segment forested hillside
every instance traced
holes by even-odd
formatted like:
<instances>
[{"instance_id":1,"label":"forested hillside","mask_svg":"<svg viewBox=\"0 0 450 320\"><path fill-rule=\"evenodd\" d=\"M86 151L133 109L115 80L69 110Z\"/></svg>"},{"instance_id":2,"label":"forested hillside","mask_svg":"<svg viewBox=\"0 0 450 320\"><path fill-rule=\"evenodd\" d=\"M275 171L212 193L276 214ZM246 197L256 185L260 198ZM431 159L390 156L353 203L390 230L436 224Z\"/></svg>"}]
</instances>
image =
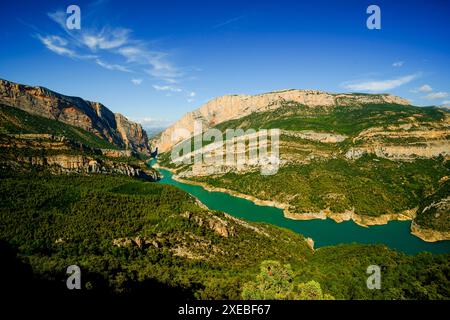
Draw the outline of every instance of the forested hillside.
<instances>
[{"instance_id":1,"label":"forested hillside","mask_svg":"<svg viewBox=\"0 0 450 320\"><path fill-rule=\"evenodd\" d=\"M82 269L84 293L122 295L154 293L155 288L173 296L212 299L241 299L244 284L254 279L262 262L266 260L276 260L291 265L295 281L307 282L314 280L320 284L324 292L340 299L440 299L449 297L448 287L449 255L429 255L407 256L382 246L368 245L348 245L311 250L301 235L271 225L245 222L222 213L208 210L199 205L194 198L174 187L141 181L122 176L90 175L51 176L42 174L31 177L3 172L0 185L0 238L4 243L3 247L18 254L9 254L10 259L19 259L17 263L30 266L36 283L44 283L64 292L67 265L77 264ZM368 290L366 286L366 267L371 264L381 265L384 277L382 290Z\"/></svg>"}]
</instances>

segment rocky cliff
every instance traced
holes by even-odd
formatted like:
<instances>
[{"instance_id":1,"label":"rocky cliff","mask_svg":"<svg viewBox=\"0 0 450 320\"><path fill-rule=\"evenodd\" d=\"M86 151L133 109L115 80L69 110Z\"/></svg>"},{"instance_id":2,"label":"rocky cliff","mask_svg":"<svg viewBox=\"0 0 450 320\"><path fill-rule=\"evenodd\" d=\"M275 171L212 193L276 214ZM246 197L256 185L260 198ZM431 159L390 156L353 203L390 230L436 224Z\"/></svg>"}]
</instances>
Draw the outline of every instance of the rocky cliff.
<instances>
[{"instance_id":1,"label":"rocky cliff","mask_svg":"<svg viewBox=\"0 0 450 320\"><path fill-rule=\"evenodd\" d=\"M59 121L81 128L94 134L122 148L126 148L139 152L148 153L149 151L147 136L141 125L130 121L120 114L115 114L102 104L97 102L92 102L76 97L71 97L63 95L42 87L34 87L15 83L0 79L0 103L21 109L32 114Z\"/></svg>"},{"instance_id":2,"label":"rocky cliff","mask_svg":"<svg viewBox=\"0 0 450 320\"><path fill-rule=\"evenodd\" d=\"M207 128L232 119L240 118L255 112L261 112L273 110L279 108L283 102L292 101L311 107L325 106L330 107L341 105L353 105L371 103L393 103L405 105L410 104L407 100L394 96L386 94L366 95L368 94L335 94L313 90L286 90L256 95L227 95L213 99L197 109L184 115L181 119L167 129L157 138L152 141L152 144L159 147L160 152L168 151L175 144L180 141L172 141L172 134L177 129L185 129L192 133L195 120L200 120L203 124L203 128Z\"/></svg>"},{"instance_id":3,"label":"rocky cliff","mask_svg":"<svg viewBox=\"0 0 450 320\"><path fill-rule=\"evenodd\" d=\"M116 174L139 178L149 181L157 181L159 177L156 171L151 169L146 168L142 161L137 161L133 158L128 150L119 150L99 149L91 148L75 141L72 141L62 136L55 136L44 134L21 134L19 135L0 135L0 171L7 172L19 172L26 173L33 170L44 171L53 174Z\"/></svg>"}]
</instances>

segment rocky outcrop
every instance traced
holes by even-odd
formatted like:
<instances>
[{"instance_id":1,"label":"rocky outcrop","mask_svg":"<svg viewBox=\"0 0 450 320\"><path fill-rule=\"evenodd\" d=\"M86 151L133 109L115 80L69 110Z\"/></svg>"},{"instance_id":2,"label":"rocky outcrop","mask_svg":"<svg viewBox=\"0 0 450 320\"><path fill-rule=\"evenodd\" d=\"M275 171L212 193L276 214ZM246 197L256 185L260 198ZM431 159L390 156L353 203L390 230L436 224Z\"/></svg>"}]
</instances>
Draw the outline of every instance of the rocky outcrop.
<instances>
[{"instance_id":1,"label":"rocky outcrop","mask_svg":"<svg viewBox=\"0 0 450 320\"><path fill-rule=\"evenodd\" d=\"M134 238L130 237L121 238L113 239L112 243L114 246L121 247L128 247L135 246L141 249L146 248L144 247L152 246L156 248L160 248L161 246L160 240L157 236L153 239L147 237L135 236Z\"/></svg>"},{"instance_id":2,"label":"rocky outcrop","mask_svg":"<svg viewBox=\"0 0 450 320\"><path fill-rule=\"evenodd\" d=\"M131 177L135 177L150 181L155 181L159 180L159 176L156 170L146 167L144 163L133 157L131 150L115 150L91 148L79 142L68 139L63 136L56 136L45 134L10 134L6 135L0 135L0 166L3 168L9 168L14 171L22 171L27 172L34 167L39 167L37 169L55 174L82 173L83 174L97 173L126 175Z\"/></svg>"},{"instance_id":3,"label":"rocky outcrop","mask_svg":"<svg viewBox=\"0 0 450 320\"><path fill-rule=\"evenodd\" d=\"M346 152L345 157L352 160L357 159L367 153L373 154L381 158L385 158L393 160L410 160L418 158L431 158L439 156L450 156L450 143L446 140L441 141L437 141L424 143L414 143L402 145L375 145L353 148L350 149Z\"/></svg>"},{"instance_id":4,"label":"rocky outcrop","mask_svg":"<svg viewBox=\"0 0 450 320\"><path fill-rule=\"evenodd\" d=\"M18 148L34 148L58 150L67 150L74 149L113 158L131 157L133 154L131 150L103 149L93 148L77 141L72 140L60 135L42 134L7 134L4 138L0 138L0 147L11 148L11 147ZM12 139L5 139L5 137L9 137Z\"/></svg>"},{"instance_id":5,"label":"rocky outcrop","mask_svg":"<svg viewBox=\"0 0 450 320\"><path fill-rule=\"evenodd\" d=\"M158 179L156 172L141 169L122 162L116 162L109 160L99 160L88 156L80 155L56 154L57 155L33 156L17 156L15 160L19 163L41 167L49 171L54 174L83 173L92 173L117 174L140 178L151 181L157 181Z\"/></svg>"},{"instance_id":6,"label":"rocky outcrop","mask_svg":"<svg viewBox=\"0 0 450 320\"><path fill-rule=\"evenodd\" d=\"M130 121L120 114L115 114L100 103L87 101L77 97L72 97L63 95L42 87L34 87L15 83L0 79L0 103L21 109L32 114L59 121L78 127L93 133L102 138L122 148L126 148L139 152L148 153L149 149L147 136L141 125Z\"/></svg>"},{"instance_id":7,"label":"rocky outcrop","mask_svg":"<svg viewBox=\"0 0 450 320\"><path fill-rule=\"evenodd\" d=\"M450 240L450 231L441 231L425 228L420 226L416 223L413 221L411 225L411 233L416 236L427 242L434 242L446 240Z\"/></svg>"},{"instance_id":8,"label":"rocky outcrop","mask_svg":"<svg viewBox=\"0 0 450 320\"><path fill-rule=\"evenodd\" d=\"M360 158L365 154L372 154L378 157L393 160L412 160L418 158L431 158L439 156L450 156L450 142L447 140L450 135L450 118L447 114L443 114L441 121L429 122L420 122L416 120L419 115L408 117L409 122L400 124L394 124L383 127L372 127L362 131L353 139L353 143L358 147L352 147L345 153L345 157L352 160Z\"/></svg>"},{"instance_id":9,"label":"rocky outcrop","mask_svg":"<svg viewBox=\"0 0 450 320\"><path fill-rule=\"evenodd\" d=\"M331 133L325 132L317 132L310 130L297 131L281 130L281 134L290 137L296 137L307 140L319 142L324 143L338 143L342 142L349 137L346 137L348 136Z\"/></svg>"},{"instance_id":10,"label":"rocky outcrop","mask_svg":"<svg viewBox=\"0 0 450 320\"><path fill-rule=\"evenodd\" d=\"M308 246L313 250L314 250L314 240L312 238L308 237L305 239L305 240Z\"/></svg>"},{"instance_id":11,"label":"rocky outcrop","mask_svg":"<svg viewBox=\"0 0 450 320\"><path fill-rule=\"evenodd\" d=\"M202 122L204 129L216 125L225 121L242 117L254 112L260 112L273 110L278 108L286 102L291 101L308 106L309 107L347 105L355 105L367 103L394 103L406 105L410 103L406 100L395 96L383 94L373 95L345 94L335 94L313 90L287 90L256 95L228 95L216 98L206 103L198 109L188 113L174 124L161 133L160 137L152 142L151 144L159 147L160 152L167 152L171 147L187 137L181 138L175 141L172 138L173 133L178 129L182 129L186 130L192 134L194 130L194 121L198 120Z\"/></svg>"},{"instance_id":12,"label":"rocky outcrop","mask_svg":"<svg viewBox=\"0 0 450 320\"><path fill-rule=\"evenodd\" d=\"M357 214L352 210L347 210L343 212L339 213L332 212L331 210L321 210L317 212L293 213L286 209L285 208L284 213L285 217L290 219L297 220L304 220L321 219L323 220L328 218L333 220L338 223L351 220L357 224L364 227L368 226L377 225L382 225L386 224L390 221L396 221L412 220L414 217L415 210L408 210L402 213L396 214L383 214L376 216L361 215Z\"/></svg>"},{"instance_id":13,"label":"rocky outcrop","mask_svg":"<svg viewBox=\"0 0 450 320\"><path fill-rule=\"evenodd\" d=\"M192 220L200 226L204 226L213 231L220 236L227 238L235 235L235 230L233 226L229 225L228 221L210 213L208 217L204 217L194 213L187 211L181 215L187 219Z\"/></svg>"},{"instance_id":14,"label":"rocky outcrop","mask_svg":"<svg viewBox=\"0 0 450 320\"><path fill-rule=\"evenodd\" d=\"M126 146L135 151L146 153L148 154L150 152L147 135L145 131L142 128L140 124L131 121L122 115L116 112L115 117L117 126L117 130Z\"/></svg>"},{"instance_id":15,"label":"rocky outcrop","mask_svg":"<svg viewBox=\"0 0 450 320\"><path fill-rule=\"evenodd\" d=\"M130 157L132 156L132 154L131 150L123 150L105 149L101 149L101 152L104 156L113 158Z\"/></svg>"},{"instance_id":16,"label":"rocky outcrop","mask_svg":"<svg viewBox=\"0 0 450 320\"><path fill-rule=\"evenodd\" d=\"M439 181L440 185L437 190L422 201L418 209L416 218L413 225L411 225L411 232L424 240L431 242L443 240L450 240L450 180L448 176L444 176Z\"/></svg>"}]
</instances>

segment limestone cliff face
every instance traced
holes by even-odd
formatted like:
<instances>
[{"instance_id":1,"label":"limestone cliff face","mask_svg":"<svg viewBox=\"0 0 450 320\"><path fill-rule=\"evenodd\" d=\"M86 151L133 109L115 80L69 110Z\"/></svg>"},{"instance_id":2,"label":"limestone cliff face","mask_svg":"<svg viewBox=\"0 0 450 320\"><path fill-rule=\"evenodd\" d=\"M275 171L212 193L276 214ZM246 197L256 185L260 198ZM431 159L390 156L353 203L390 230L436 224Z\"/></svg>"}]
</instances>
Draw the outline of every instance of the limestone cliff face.
<instances>
[{"instance_id":1,"label":"limestone cliff face","mask_svg":"<svg viewBox=\"0 0 450 320\"><path fill-rule=\"evenodd\" d=\"M132 177L137 177L152 181L157 181L158 177L155 172L146 170L123 163L109 160L97 160L89 156L79 155L56 154L58 155L36 156L18 156L16 160L20 163L28 164L34 166L44 167L54 174L83 173L92 173L117 174L126 175Z\"/></svg>"},{"instance_id":2,"label":"limestone cliff face","mask_svg":"<svg viewBox=\"0 0 450 320\"><path fill-rule=\"evenodd\" d=\"M147 136L145 132L142 128L140 124L131 121L122 115L118 113L115 114L115 119L117 126L117 131L125 144L125 145L129 146L133 150L146 153L149 149Z\"/></svg>"},{"instance_id":3,"label":"limestone cliff face","mask_svg":"<svg viewBox=\"0 0 450 320\"><path fill-rule=\"evenodd\" d=\"M450 116L444 113L444 118L440 121L419 124L418 122L414 122L400 125L391 125L386 128L380 127L372 127L361 132L353 139L353 143L358 143L358 147L353 147L348 150L345 155L347 159L357 159L366 154L373 154L381 158L385 158L393 160L411 160L419 158L429 158L436 157L441 155L446 157L450 156L450 142L447 138L450 133Z\"/></svg>"},{"instance_id":4,"label":"limestone cliff face","mask_svg":"<svg viewBox=\"0 0 450 320\"><path fill-rule=\"evenodd\" d=\"M158 181L159 177L156 171L145 167L143 162L128 162L118 158L130 158L132 155L130 150L120 150L100 149L92 148L75 141L70 140L63 136L54 136L47 134L9 134L0 136L0 169L7 171L11 170L24 173L34 169L45 171L52 174L116 174L125 175L151 181Z\"/></svg>"},{"instance_id":5,"label":"limestone cliff face","mask_svg":"<svg viewBox=\"0 0 450 320\"><path fill-rule=\"evenodd\" d=\"M395 96L383 94L373 95L345 94L334 94L313 90L288 90L255 95L229 95L216 98L206 103L198 109L188 113L170 127L163 131L160 137L152 141L152 144L159 147L160 152L168 151L174 145L180 141L172 141L172 134L178 129L185 129L192 133L194 128L194 121L198 120L202 121L204 129L225 121L242 117L254 112L260 112L267 111L279 108L283 102L292 101L312 107L323 106L335 106L341 104L351 105L369 103L394 103L406 105L410 103L406 100Z\"/></svg>"},{"instance_id":6,"label":"limestone cliff face","mask_svg":"<svg viewBox=\"0 0 450 320\"><path fill-rule=\"evenodd\" d=\"M102 138L122 148L127 148L132 150L146 153L149 152L148 141L147 135L140 125L130 121L120 114L115 114L106 107L100 103L87 101L77 97L70 97L52 91L42 87L34 87L15 83L0 79L0 103L21 109L32 114L59 121L78 127L93 133Z\"/></svg>"}]
</instances>

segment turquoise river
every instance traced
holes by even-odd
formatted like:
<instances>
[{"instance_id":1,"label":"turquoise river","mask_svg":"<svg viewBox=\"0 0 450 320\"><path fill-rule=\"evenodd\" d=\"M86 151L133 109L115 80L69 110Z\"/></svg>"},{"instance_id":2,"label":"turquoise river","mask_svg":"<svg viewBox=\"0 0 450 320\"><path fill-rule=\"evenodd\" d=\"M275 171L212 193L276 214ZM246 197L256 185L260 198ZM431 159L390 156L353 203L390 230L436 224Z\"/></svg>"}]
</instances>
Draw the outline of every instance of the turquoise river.
<instances>
[{"instance_id":1,"label":"turquoise river","mask_svg":"<svg viewBox=\"0 0 450 320\"><path fill-rule=\"evenodd\" d=\"M160 183L176 186L194 196L211 209L225 212L233 216L251 221L268 223L295 231L313 239L315 243L315 248L344 243L384 244L391 248L410 254L415 254L422 251L427 251L435 253L450 253L450 241L443 241L432 243L425 242L410 233L410 221L392 221L385 225L362 227L351 221L337 223L330 219L322 220L318 219L310 220L294 220L285 218L281 209L269 206L259 206L248 200L220 192L210 192L199 186L179 182L172 179L172 173L163 169L158 169L163 176Z\"/></svg>"}]
</instances>

